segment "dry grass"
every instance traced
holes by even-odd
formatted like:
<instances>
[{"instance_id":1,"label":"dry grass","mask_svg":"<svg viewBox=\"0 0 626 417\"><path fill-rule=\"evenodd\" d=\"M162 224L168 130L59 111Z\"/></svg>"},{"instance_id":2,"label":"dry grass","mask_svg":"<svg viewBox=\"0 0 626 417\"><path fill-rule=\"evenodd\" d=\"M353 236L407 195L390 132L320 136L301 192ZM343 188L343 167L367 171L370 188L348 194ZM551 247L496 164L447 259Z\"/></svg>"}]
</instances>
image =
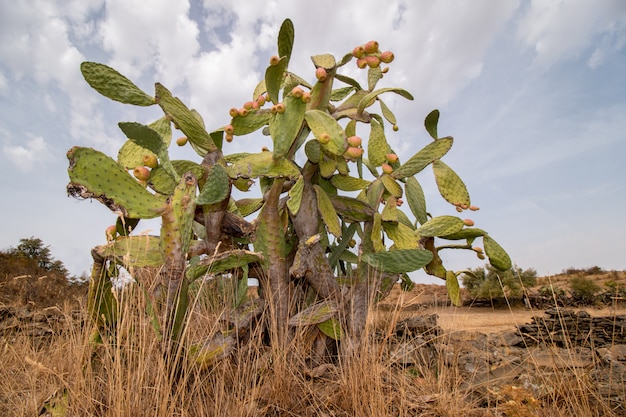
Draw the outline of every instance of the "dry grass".
<instances>
[{"instance_id":1,"label":"dry grass","mask_svg":"<svg viewBox=\"0 0 626 417\"><path fill-rule=\"evenodd\" d=\"M312 367L300 354L308 336L302 332L286 350L272 349L262 342L262 334L252 334L250 343L239 347L232 356L204 370L189 362L184 353L174 366L163 358L160 345L143 311L144 304L140 293L128 293L120 298L121 320L117 334L96 347L90 341L90 327L65 310L65 321L52 336L42 339L18 333L0 338L3 365L0 371L0 416L37 416L47 398L67 405L67 416L290 416L588 416L613 416L608 406L602 403L588 375L581 369L558 378L537 376L546 389L541 397L522 387L509 386L488 397L477 395L475 391L467 388L467 376L461 372L462 364L446 364L444 357L432 348L420 351L421 360L409 367L398 365L389 355L394 324L405 315L399 307L390 311L370 313L370 325L375 326L380 338L371 338L353 355L319 367ZM440 309L440 326L451 331L476 327L487 318L499 329L526 318L513 311L501 311L502 322L494 323L499 314L458 309L452 314ZM215 332L219 311L205 305L196 305L186 339L195 340L199 334ZM411 304L411 297L397 301L398 307Z\"/></svg>"}]
</instances>

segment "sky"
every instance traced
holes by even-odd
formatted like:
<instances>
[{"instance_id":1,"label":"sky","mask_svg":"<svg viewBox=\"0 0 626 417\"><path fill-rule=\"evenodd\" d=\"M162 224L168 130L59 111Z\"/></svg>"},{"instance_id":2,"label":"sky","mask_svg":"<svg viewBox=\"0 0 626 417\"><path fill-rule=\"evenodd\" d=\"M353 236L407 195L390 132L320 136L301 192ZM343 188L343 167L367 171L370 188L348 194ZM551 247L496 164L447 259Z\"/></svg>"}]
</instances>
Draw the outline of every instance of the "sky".
<instances>
[{"instance_id":1,"label":"sky","mask_svg":"<svg viewBox=\"0 0 626 417\"><path fill-rule=\"evenodd\" d=\"M398 118L399 131L387 137L403 161L429 142L422 119L433 109L440 109L439 136L454 136L455 144L444 160L464 179L474 203L482 208L470 217L506 249L517 267L536 269L539 275L556 274L569 267L626 270L626 16L624 0L489 0L459 1L357 0L336 1L252 0L18 0L0 2L0 189L4 196L0 211L0 250L16 246L21 238L39 237L77 277L91 269L90 248L106 242L104 229L115 221L115 215L96 201L79 201L67 196L67 150L74 145L93 147L114 157L126 138L116 125L121 121L152 122L161 116L157 107L139 108L110 101L91 89L80 75L80 62L95 61L112 66L150 94L158 81L202 115L210 131L229 122L228 109L249 100L276 48L276 38L281 22L289 17L295 25L295 43L289 70L314 82L314 67L308 57L328 52L340 57L366 41L377 40L383 50L392 50L396 58L381 84L405 88L416 98L412 102L391 94L384 97ZM457 214L440 196L431 174L419 176L432 215ZM484 264L469 252L442 252L446 268L456 270L478 267ZM228 154L262 147L262 139L238 138L224 150ZM197 154L175 149L172 157L198 159ZM364 76L349 64L346 72L354 77ZM411 276L418 282L432 281L420 273ZM158 235L158 222L144 226Z\"/></svg>"}]
</instances>

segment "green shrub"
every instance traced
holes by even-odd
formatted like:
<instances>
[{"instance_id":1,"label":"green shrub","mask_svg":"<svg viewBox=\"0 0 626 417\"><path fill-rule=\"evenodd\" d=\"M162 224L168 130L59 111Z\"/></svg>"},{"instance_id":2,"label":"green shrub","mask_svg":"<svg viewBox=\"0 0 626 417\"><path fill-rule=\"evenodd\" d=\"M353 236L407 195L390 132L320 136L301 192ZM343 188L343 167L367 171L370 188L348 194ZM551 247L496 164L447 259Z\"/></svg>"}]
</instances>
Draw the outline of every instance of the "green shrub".
<instances>
[{"instance_id":1,"label":"green shrub","mask_svg":"<svg viewBox=\"0 0 626 417\"><path fill-rule=\"evenodd\" d=\"M463 285L472 297L492 300L505 297L521 297L523 293L524 288L535 286L537 281L537 272L533 269L523 269L518 267L514 267L504 272L497 270L489 265L485 267L480 267L464 272L461 278Z\"/></svg>"},{"instance_id":2,"label":"green shrub","mask_svg":"<svg viewBox=\"0 0 626 417\"><path fill-rule=\"evenodd\" d=\"M572 298L576 301L586 304L590 303L594 300L596 292L600 291L600 287L592 280L581 276L577 276L570 279Z\"/></svg>"}]
</instances>

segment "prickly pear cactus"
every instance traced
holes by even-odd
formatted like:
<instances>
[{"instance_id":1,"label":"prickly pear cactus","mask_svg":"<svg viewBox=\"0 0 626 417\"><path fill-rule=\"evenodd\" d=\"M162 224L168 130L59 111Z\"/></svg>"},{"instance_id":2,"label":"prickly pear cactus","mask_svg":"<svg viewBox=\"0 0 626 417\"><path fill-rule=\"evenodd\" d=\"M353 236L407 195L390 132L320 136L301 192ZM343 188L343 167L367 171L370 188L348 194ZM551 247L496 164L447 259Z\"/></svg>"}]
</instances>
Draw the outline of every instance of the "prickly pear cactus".
<instances>
[{"instance_id":1,"label":"prickly pear cactus","mask_svg":"<svg viewBox=\"0 0 626 417\"><path fill-rule=\"evenodd\" d=\"M400 88L377 88L378 81L390 71L394 53L381 50L378 42L370 41L339 58L328 54L313 56L311 73L301 77L288 70L294 41L294 25L286 19L278 35L278 54L271 57L265 75L252 93L251 99L240 107L224 111L225 125L208 132L200 115L158 83L152 97L112 68L87 61L80 66L85 80L102 95L122 103L140 106L158 105L165 115L150 125L120 122L119 127L128 139L115 160L93 149L74 147L68 153L70 182L67 190L72 196L97 199L118 215L117 225L106 233L110 242L94 249L94 259L110 268L160 268L161 294L154 295L154 302L162 307L161 330L168 340L177 340L184 326L188 286L205 275L233 274L243 280L258 278L277 342L288 340L292 327L303 324L317 326L323 334L352 346L361 339L369 300L383 298L395 282L401 281L404 289L412 286L408 273L421 269L444 280L454 304L461 303L457 273L444 268L440 255L444 249L467 249L499 269L511 268L509 256L488 233L473 226L473 221L448 214L435 216L428 211L419 176L426 168L432 169L440 195L458 212L479 209L472 205L466 185L443 159L453 146L453 137L438 135L439 112L435 110L425 117L425 129L430 137L416 154L402 162L386 138L399 129L396 117L384 100L392 93L410 101L414 96ZM225 153L228 143L253 133L271 136L272 149L230 155ZM170 160L168 151L173 128L183 133L178 146L190 146L200 157L199 162ZM132 236L132 231L139 220L161 216L163 226L159 236ZM94 267L92 308L95 313L102 310L101 289L109 275ZM351 64L362 70L364 82L341 73ZM318 302L328 303L317 320L304 311L321 311ZM236 200L232 193L232 186L252 196ZM482 239L484 250L476 244Z\"/></svg>"}]
</instances>

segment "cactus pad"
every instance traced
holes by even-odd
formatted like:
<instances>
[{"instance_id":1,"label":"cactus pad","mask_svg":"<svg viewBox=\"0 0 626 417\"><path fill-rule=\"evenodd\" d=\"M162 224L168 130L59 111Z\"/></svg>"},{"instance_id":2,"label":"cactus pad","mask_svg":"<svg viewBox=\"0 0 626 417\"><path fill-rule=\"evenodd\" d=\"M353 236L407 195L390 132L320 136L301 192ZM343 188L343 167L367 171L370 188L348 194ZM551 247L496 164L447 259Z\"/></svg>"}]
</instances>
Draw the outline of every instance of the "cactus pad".
<instances>
[{"instance_id":1,"label":"cactus pad","mask_svg":"<svg viewBox=\"0 0 626 417\"><path fill-rule=\"evenodd\" d=\"M447 137L445 138L439 139L427 145L418 152L393 172L392 176L398 179L412 176L423 170L426 166L443 157L450 149L453 143L453 137Z\"/></svg>"},{"instance_id":2,"label":"cactus pad","mask_svg":"<svg viewBox=\"0 0 626 417\"><path fill-rule=\"evenodd\" d=\"M89 85L101 94L115 101L127 104L131 104L139 106L149 106L155 104L155 99L144 92L127 78L112 68L102 64L91 62L83 62L80 67L83 76Z\"/></svg>"},{"instance_id":3,"label":"cactus pad","mask_svg":"<svg viewBox=\"0 0 626 417\"><path fill-rule=\"evenodd\" d=\"M447 165L441 161L438 160L433 162L433 170L438 188L443 198L451 204L458 206L463 205L470 206L470 196L464 183L458 175Z\"/></svg>"},{"instance_id":4,"label":"cactus pad","mask_svg":"<svg viewBox=\"0 0 626 417\"><path fill-rule=\"evenodd\" d=\"M463 220L455 216L443 215L431 219L422 225L417 231L418 234L423 237L437 237L450 235L459 231L465 226Z\"/></svg>"},{"instance_id":5,"label":"cactus pad","mask_svg":"<svg viewBox=\"0 0 626 417\"><path fill-rule=\"evenodd\" d=\"M414 271L427 265L432 260L433 255L430 251L422 249L407 249L405 250L394 250L386 252L371 253L363 255L363 260L370 265L375 267L383 271L393 273L404 273Z\"/></svg>"}]
</instances>

